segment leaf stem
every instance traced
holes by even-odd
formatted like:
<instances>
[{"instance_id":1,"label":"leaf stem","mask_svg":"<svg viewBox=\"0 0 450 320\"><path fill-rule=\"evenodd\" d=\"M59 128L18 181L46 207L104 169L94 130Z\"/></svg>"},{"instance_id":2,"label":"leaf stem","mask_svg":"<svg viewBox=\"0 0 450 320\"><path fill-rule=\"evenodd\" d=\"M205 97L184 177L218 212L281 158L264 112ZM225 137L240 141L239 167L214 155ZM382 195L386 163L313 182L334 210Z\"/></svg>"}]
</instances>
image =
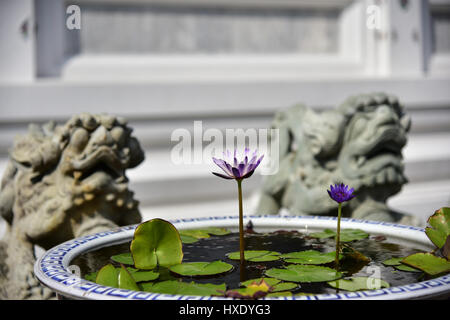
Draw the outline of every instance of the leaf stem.
<instances>
[{"instance_id":1,"label":"leaf stem","mask_svg":"<svg viewBox=\"0 0 450 320\"><path fill-rule=\"evenodd\" d=\"M337 225L336 244L336 249L335 262L335 266L336 270L339 270L339 262L340 244L340 224L342 207L342 203L339 203L338 206L338 214Z\"/></svg>"},{"instance_id":2,"label":"leaf stem","mask_svg":"<svg viewBox=\"0 0 450 320\"><path fill-rule=\"evenodd\" d=\"M244 264L245 259L244 252L245 245L244 240L244 236L243 217L242 188L241 183L242 185L242 179L237 179L238 189L239 209L239 224L240 244L240 262L242 267Z\"/></svg>"}]
</instances>

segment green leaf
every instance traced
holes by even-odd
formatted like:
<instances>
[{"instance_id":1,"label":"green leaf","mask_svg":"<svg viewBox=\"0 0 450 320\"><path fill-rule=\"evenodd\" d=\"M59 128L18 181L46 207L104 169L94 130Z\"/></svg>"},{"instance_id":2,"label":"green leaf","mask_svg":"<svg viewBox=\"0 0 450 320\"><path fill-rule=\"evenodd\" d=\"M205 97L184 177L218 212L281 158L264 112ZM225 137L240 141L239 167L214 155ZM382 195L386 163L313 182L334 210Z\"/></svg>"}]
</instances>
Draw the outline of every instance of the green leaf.
<instances>
[{"instance_id":1,"label":"green leaf","mask_svg":"<svg viewBox=\"0 0 450 320\"><path fill-rule=\"evenodd\" d=\"M395 257L391 258L382 262L383 264L387 266L391 266L401 271L414 272L421 272L421 271L417 269L407 265L403 264L402 261L405 258L403 257Z\"/></svg>"},{"instance_id":2,"label":"green leaf","mask_svg":"<svg viewBox=\"0 0 450 320\"><path fill-rule=\"evenodd\" d=\"M134 237L131 243L131 252L136 268L141 269L152 269L158 266L169 267L169 266L181 263L183 256L181 239L177 229L170 223L161 219L153 219L139 225L135 230Z\"/></svg>"},{"instance_id":3,"label":"green leaf","mask_svg":"<svg viewBox=\"0 0 450 320\"><path fill-rule=\"evenodd\" d=\"M181 234L180 235L180 236L182 243L187 244L189 244L197 242L199 239L194 237Z\"/></svg>"},{"instance_id":4,"label":"green leaf","mask_svg":"<svg viewBox=\"0 0 450 320\"><path fill-rule=\"evenodd\" d=\"M262 277L261 278L257 278L248 280L240 283L240 285L246 287L254 283L259 283L264 280L268 285L273 286L281 282L282 281L274 278L270 278Z\"/></svg>"},{"instance_id":5,"label":"green leaf","mask_svg":"<svg viewBox=\"0 0 450 320\"><path fill-rule=\"evenodd\" d=\"M358 229L341 229L340 236L340 241L343 242L348 242L356 240L359 240L367 238L370 235L368 234L362 230ZM321 239L327 238L334 237L336 236L336 232L330 229L326 229L321 232L313 233L310 234L311 237L313 237Z\"/></svg>"},{"instance_id":6,"label":"green leaf","mask_svg":"<svg viewBox=\"0 0 450 320\"><path fill-rule=\"evenodd\" d=\"M343 242L348 242L357 240L361 240L366 238L369 237L369 234L359 229L343 229L345 230L341 230L340 241Z\"/></svg>"},{"instance_id":7,"label":"green leaf","mask_svg":"<svg viewBox=\"0 0 450 320\"><path fill-rule=\"evenodd\" d=\"M190 262L174 265L168 268L169 270L177 274L184 276L203 276L219 274L227 272L231 270L233 266L229 264L222 261L215 261L211 262Z\"/></svg>"},{"instance_id":8,"label":"green leaf","mask_svg":"<svg viewBox=\"0 0 450 320\"><path fill-rule=\"evenodd\" d=\"M321 232L317 232L309 234L309 236L316 238L322 239L327 238L334 237L336 234L336 232L330 229L325 229Z\"/></svg>"},{"instance_id":9,"label":"green leaf","mask_svg":"<svg viewBox=\"0 0 450 320\"><path fill-rule=\"evenodd\" d=\"M417 253L407 257L402 260L402 262L414 268L419 269L425 272L430 275L437 275L443 273L450 272L450 262L443 258L435 256L430 253Z\"/></svg>"},{"instance_id":10,"label":"green leaf","mask_svg":"<svg viewBox=\"0 0 450 320\"><path fill-rule=\"evenodd\" d=\"M391 286L386 281L369 277L352 277L349 279L342 279L334 281L328 282L329 285L336 288L348 291L372 290L383 288L388 288Z\"/></svg>"},{"instance_id":11,"label":"green leaf","mask_svg":"<svg viewBox=\"0 0 450 320\"><path fill-rule=\"evenodd\" d=\"M112 260L119 263L129 265L134 265L134 262L131 253L123 253L117 255L111 256L111 260Z\"/></svg>"},{"instance_id":12,"label":"green leaf","mask_svg":"<svg viewBox=\"0 0 450 320\"><path fill-rule=\"evenodd\" d=\"M118 282L119 269L117 269L111 264L107 264L99 270L95 281L96 283L104 286L108 286L117 288L119 287Z\"/></svg>"},{"instance_id":13,"label":"green leaf","mask_svg":"<svg viewBox=\"0 0 450 320\"><path fill-rule=\"evenodd\" d=\"M132 276L128 270L122 265L119 272L118 279L118 287L121 289L133 290L138 291L140 290Z\"/></svg>"},{"instance_id":14,"label":"green leaf","mask_svg":"<svg viewBox=\"0 0 450 320\"><path fill-rule=\"evenodd\" d=\"M260 250L247 250L245 251L244 252L244 256L245 260L253 262L265 262L278 260L280 257L280 253L272 251ZM232 260L240 260L240 253L241 252L237 251L235 252L229 253L228 252L227 257Z\"/></svg>"},{"instance_id":15,"label":"green leaf","mask_svg":"<svg viewBox=\"0 0 450 320\"><path fill-rule=\"evenodd\" d=\"M425 231L428 237L438 248L442 248L446 242L447 238L450 234L450 208L444 207L435 212L432 216L429 217L428 222L431 227L426 227Z\"/></svg>"},{"instance_id":16,"label":"green leaf","mask_svg":"<svg viewBox=\"0 0 450 320\"><path fill-rule=\"evenodd\" d=\"M159 277L159 273L152 271L139 271L131 272L130 270L131 275L133 278L135 282L153 281Z\"/></svg>"},{"instance_id":17,"label":"green leaf","mask_svg":"<svg viewBox=\"0 0 450 320\"><path fill-rule=\"evenodd\" d=\"M224 284L214 285L216 284L203 284L192 282L188 283L175 280L167 280L167 281L152 283L148 283L142 284L143 291L165 294L192 295L200 296L223 295L226 290L226 285Z\"/></svg>"},{"instance_id":18,"label":"green leaf","mask_svg":"<svg viewBox=\"0 0 450 320\"><path fill-rule=\"evenodd\" d=\"M295 282L322 282L334 280L338 279L342 277L342 273L335 270L327 267L306 265L296 265L288 265L285 269L275 268L270 269L265 272L267 276L276 278L281 280Z\"/></svg>"},{"instance_id":19,"label":"green leaf","mask_svg":"<svg viewBox=\"0 0 450 320\"><path fill-rule=\"evenodd\" d=\"M422 272L421 270L414 268L405 264L399 264L401 265L397 265L393 267L401 271L412 272Z\"/></svg>"},{"instance_id":20,"label":"green leaf","mask_svg":"<svg viewBox=\"0 0 450 320\"><path fill-rule=\"evenodd\" d=\"M293 252L281 255L281 257L285 259L285 261L289 263L308 264L315 265L320 264L324 264L329 263L334 261L336 253L335 251L327 253L323 253L315 250L305 250L307 251ZM344 256L340 255L340 259Z\"/></svg>"},{"instance_id":21,"label":"green leaf","mask_svg":"<svg viewBox=\"0 0 450 320\"><path fill-rule=\"evenodd\" d=\"M389 266L397 266L401 264L401 261L405 258L403 257L395 257L391 258L382 262L384 265Z\"/></svg>"},{"instance_id":22,"label":"green leaf","mask_svg":"<svg viewBox=\"0 0 450 320\"><path fill-rule=\"evenodd\" d=\"M199 229L199 230L203 231L211 235L222 236L222 235L226 235L231 233L231 231L225 228L215 227L207 227L209 228L205 228Z\"/></svg>"},{"instance_id":23,"label":"green leaf","mask_svg":"<svg viewBox=\"0 0 450 320\"><path fill-rule=\"evenodd\" d=\"M269 291L272 292L282 292L292 290L298 288L298 284L297 283L289 282L282 282L272 286L272 290Z\"/></svg>"},{"instance_id":24,"label":"green leaf","mask_svg":"<svg viewBox=\"0 0 450 320\"><path fill-rule=\"evenodd\" d=\"M179 231L180 235L196 238L196 239L209 238L210 236L208 233L200 229L190 229L186 230L181 230Z\"/></svg>"},{"instance_id":25,"label":"green leaf","mask_svg":"<svg viewBox=\"0 0 450 320\"><path fill-rule=\"evenodd\" d=\"M216 236L226 235L232 232L225 228L213 227L207 227L209 228L193 229L181 230L180 233L181 238L183 243L187 244L196 242L200 239L205 238L209 238L211 234L212 235L218 235Z\"/></svg>"}]
</instances>

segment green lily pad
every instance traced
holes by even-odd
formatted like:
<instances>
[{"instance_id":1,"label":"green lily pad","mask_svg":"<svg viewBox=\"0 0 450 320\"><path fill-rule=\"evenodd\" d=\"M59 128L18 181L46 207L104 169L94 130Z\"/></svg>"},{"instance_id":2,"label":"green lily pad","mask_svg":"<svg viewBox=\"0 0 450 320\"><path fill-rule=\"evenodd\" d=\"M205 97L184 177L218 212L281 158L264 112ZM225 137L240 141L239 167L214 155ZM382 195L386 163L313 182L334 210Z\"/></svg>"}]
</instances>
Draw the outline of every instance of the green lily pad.
<instances>
[{"instance_id":1,"label":"green lily pad","mask_svg":"<svg viewBox=\"0 0 450 320\"><path fill-rule=\"evenodd\" d=\"M401 261L405 258L403 257L394 257L389 259L388 259L382 262L384 265L389 266L397 266L401 264L402 263Z\"/></svg>"},{"instance_id":2,"label":"green lily pad","mask_svg":"<svg viewBox=\"0 0 450 320\"><path fill-rule=\"evenodd\" d=\"M215 261L211 262L190 262L174 265L168 268L169 270L177 274L184 276L203 276L219 274L227 272L231 270L233 266L229 264L222 261Z\"/></svg>"},{"instance_id":3,"label":"green lily pad","mask_svg":"<svg viewBox=\"0 0 450 320\"><path fill-rule=\"evenodd\" d=\"M131 272L130 270L130 273L136 283L137 282L152 281L157 279L159 277L159 273L158 272L150 271L139 271Z\"/></svg>"},{"instance_id":4,"label":"green lily pad","mask_svg":"<svg viewBox=\"0 0 450 320\"><path fill-rule=\"evenodd\" d=\"M179 231L182 242L186 244L194 243L203 238L209 238L211 234L212 235L218 235L216 236L226 235L232 232L225 228L213 227L207 227L209 228L193 229L183 230Z\"/></svg>"},{"instance_id":5,"label":"green lily pad","mask_svg":"<svg viewBox=\"0 0 450 320\"><path fill-rule=\"evenodd\" d=\"M422 272L421 270L417 269L405 264L399 264L401 265L397 265L393 267L397 269L397 270L409 272Z\"/></svg>"},{"instance_id":6,"label":"green lily pad","mask_svg":"<svg viewBox=\"0 0 450 320\"><path fill-rule=\"evenodd\" d=\"M231 233L231 231L225 228L215 227L210 227L206 228L198 229L201 230L211 235L222 236L222 235L226 235Z\"/></svg>"},{"instance_id":7,"label":"green lily pad","mask_svg":"<svg viewBox=\"0 0 450 320\"><path fill-rule=\"evenodd\" d=\"M245 251L244 252L244 257L246 261L257 262L265 262L278 260L280 257L280 253L272 251L260 250L247 250ZM229 253L228 252L227 257L232 260L240 260L240 253L241 252L237 251L235 252Z\"/></svg>"},{"instance_id":8,"label":"green lily pad","mask_svg":"<svg viewBox=\"0 0 450 320\"><path fill-rule=\"evenodd\" d=\"M405 258L403 257L394 257L392 258L391 258L382 262L383 264L387 266L391 266L397 269L397 270L409 272L421 272L421 270L419 270L408 265L403 264L402 261Z\"/></svg>"},{"instance_id":9,"label":"green lily pad","mask_svg":"<svg viewBox=\"0 0 450 320\"><path fill-rule=\"evenodd\" d=\"M329 263L334 261L336 254L334 250L334 252L324 253L314 250L305 250L307 251L293 252L281 255L281 257L285 259L285 261L289 263L306 264L316 265ZM340 258L343 257L341 253Z\"/></svg>"},{"instance_id":10,"label":"green lily pad","mask_svg":"<svg viewBox=\"0 0 450 320\"><path fill-rule=\"evenodd\" d=\"M444 207L435 212L432 216L429 217L428 222L431 227L426 227L425 231L428 237L438 248L442 248L446 242L447 238L450 234L450 208Z\"/></svg>"},{"instance_id":11,"label":"green lily pad","mask_svg":"<svg viewBox=\"0 0 450 320\"><path fill-rule=\"evenodd\" d=\"M288 265L285 269L275 268L270 269L265 272L267 276L275 278L286 281L295 282L323 282L330 281L338 279L342 277L342 273L335 270L327 267L307 265L299 265L295 264L293 265Z\"/></svg>"},{"instance_id":12,"label":"green lily pad","mask_svg":"<svg viewBox=\"0 0 450 320\"><path fill-rule=\"evenodd\" d=\"M181 234L180 235L180 236L182 243L187 244L195 243L195 242L199 241L199 239L194 237Z\"/></svg>"},{"instance_id":13,"label":"green lily pad","mask_svg":"<svg viewBox=\"0 0 450 320\"><path fill-rule=\"evenodd\" d=\"M130 272L122 265L119 272L118 279L118 287L121 289L133 290L138 291L140 290Z\"/></svg>"},{"instance_id":14,"label":"green lily pad","mask_svg":"<svg viewBox=\"0 0 450 320\"><path fill-rule=\"evenodd\" d=\"M309 236L316 238L322 239L327 238L334 237L336 234L336 232L330 229L324 229L323 231L319 232L317 232L309 234Z\"/></svg>"},{"instance_id":15,"label":"green lily pad","mask_svg":"<svg viewBox=\"0 0 450 320\"><path fill-rule=\"evenodd\" d=\"M141 269L153 269L158 266L167 267L181 263L183 256L181 239L177 229L170 223L161 219L153 219L139 225L136 229L130 246L131 252L136 268Z\"/></svg>"},{"instance_id":16,"label":"green lily pad","mask_svg":"<svg viewBox=\"0 0 450 320\"><path fill-rule=\"evenodd\" d=\"M165 281L152 283L153 282L141 284L143 290L145 291L164 294L192 295L198 296L202 296L223 295L226 290L226 284L220 284L219 285L213 284L204 284L192 282L188 283L175 280L169 280Z\"/></svg>"},{"instance_id":17,"label":"green lily pad","mask_svg":"<svg viewBox=\"0 0 450 320\"><path fill-rule=\"evenodd\" d=\"M402 260L402 262L410 266L421 270L430 275L437 275L443 273L450 272L450 261L440 257L435 256L430 253L417 253L407 257Z\"/></svg>"},{"instance_id":18,"label":"green lily pad","mask_svg":"<svg viewBox=\"0 0 450 320\"><path fill-rule=\"evenodd\" d=\"M281 280L273 278L261 277L263 278L257 278L248 280L239 284L242 286L247 287L251 285L259 284L263 281L272 288L268 292L273 292L286 291L294 289L298 287L298 283L288 282L281 282Z\"/></svg>"},{"instance_id":19,"label":"green lily pad","mask_svg":"<svg viewBox=\"0 0 450 320\"><path fill-rule=\"evenodd\" d=\"M211 236L206 232L200 229L189 229L187 230L181 230L179 231L180 235L192 237L197 239L208 238Z\"/></svg>"},{"instance_id":20,"label":"green lily pad","mask_svg":"<svg viewBox=\"0 0 450 320\"><path fill-rule=\"evenodd\" d=\"M391 286L386 281L379 279L379 283L379 288L374 288L373 285L378 285L374 280L378 280L373 278L367 277L353 277L349 279L341 279L329 282L327 283L332 287L348 291L370 290L384 288L388 288Z\"/></svg>"},{"instance_id":21,"label":"green lily pad","mask_svg":"<svg viewBox=\"0 0 450 320\"><path fill-rule=\"evenodd\" d=\"M132 257L131 253L124 253L112 256L111 255L111 260L112 260L119 263L129 265L134 265L133 257Z\"/></svg>"},{"instance_id":22,"label":"green lily pad","mask_svg":"<svg viewBox=\"0 0 450 320\"><path fill-rule=\"evenodd\" d=\"M298 284L297 283L289 282L281 282L277 284L272 286L272 290L271 288L270 292L283 292L292 290L298 288Z\"/></svg>"},{"instance_id":23,"label":"green lily pad","mask_svg":"<svg viewBox=\"0 0 450 320\"><path fill-rule=\"evenodd\" d=\"M95 281L96 283L104 286L108 286L117 288L119 287L118 282L119 269L117 269L111 264L107 264L98 271L97 276Z\"/></svg>"},{"instance_id":24,"label":"green lily pad","mask_svg":"<svg viewBox=\"0 0 450 320\"><path fill-rule=\"evenodd\" d=\"M259 283L264 280L268 285L273 286L281 282L281 280L273 278L261 277L262 278L257 278L248 280L240 283L240 285L246 287L254 283Z\"/></svg>"},{"instance_id":25,"label":"green lily pad","mask_svg":"<svg viewBox=\"0 0 450 320\"><path fill-rule=\"evenodd\" d=\"M368 237L370 235L368 234L362 230L358 229L341 229L340 236L340 242L347 242L364 239ZM321 239L327 238L334 237L336 236L336 232L330 229L326 229L321 232L311 233L310 236L313 237Z\"/></svg>"}]
</instances>

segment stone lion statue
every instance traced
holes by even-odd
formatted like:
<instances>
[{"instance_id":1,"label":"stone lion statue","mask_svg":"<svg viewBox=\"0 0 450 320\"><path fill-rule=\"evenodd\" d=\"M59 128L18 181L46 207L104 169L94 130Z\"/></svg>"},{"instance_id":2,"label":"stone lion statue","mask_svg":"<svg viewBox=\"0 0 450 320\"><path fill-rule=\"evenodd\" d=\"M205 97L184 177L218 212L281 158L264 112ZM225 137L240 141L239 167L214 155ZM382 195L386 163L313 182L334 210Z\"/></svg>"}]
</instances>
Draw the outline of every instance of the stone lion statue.
<instances>
[{"instance_id":1,"label":"stone lion statue","mask_svg":"<svg viewBox=\"0 0 450 320\"><path fill-rule=\"evenodd\" d=\"M399 192L407 180L404 174L404 165L402 159L402 149L406 143L411 120L395 96L381 94L365 94L351 97L335 109L317 112L303 105L297 105L277 113L271 127L279 129L280 156L278 174L265 177L258 205L257 212L264 214L275 214L285 208L291 215L337 215L337 203L330 199L326 191L331 184L343 182L356 190L356 198L343 204L343 216L365 219L417 224L413 218L388 208L386 201L389 197Z\"/></svg>"},{"instance_id":2,"label":"stone lion statue","mask_svg":"<svg viewBox=\"0 0 450 320\"><path fill-rule=\"evenodd\" d=\"M100 115L83 114L72 117L65 125L56 126L53 121L43 126L30 125L28 134L17 138L10 153L10 159L1 181L0 198L0 212L7 225L6 235L0 245L0 299L45 299L53 297L50 290L40 285L33 274L33 266L35 261L34 250L35 245L48 249L69 239L113 228L117 226L139 223L141 219L137 201L133 197L133 192L129 190L125 170L139 165L144 160L144 154L136 138L131 135L132 131L124 119L104 114Z\"/></svg>"}]
</instances>

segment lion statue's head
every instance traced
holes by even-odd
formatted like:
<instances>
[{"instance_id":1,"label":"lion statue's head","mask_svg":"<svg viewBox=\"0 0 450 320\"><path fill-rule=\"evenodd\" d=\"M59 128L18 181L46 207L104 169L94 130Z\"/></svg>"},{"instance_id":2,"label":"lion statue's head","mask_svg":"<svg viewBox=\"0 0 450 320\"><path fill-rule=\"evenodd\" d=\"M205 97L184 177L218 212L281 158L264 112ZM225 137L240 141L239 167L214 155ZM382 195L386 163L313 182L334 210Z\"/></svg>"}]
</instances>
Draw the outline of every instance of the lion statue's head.
<instances>
[{"instance_id":1,"label":"lion statue's head","mask_svg":"<svg viewBox=\"0 0 450 320\"><path fill-rule=\"evenodd\" d=\"M380 93L359 95L351 97L335 109L315 111L303 105L298 105L277 113L272 127L280 129L280 169L276 175L266 177L260 202L258 212L269 213L277 213L282 207L294 214L313 214L330 215L335 214L336 205L328 196L326 190L331 184L343 182L354 188L358 196L347 206L345 214L353 217L389 220L398 220L403 216L387 208L385 203L387 198L399 192L402 186L407 180L404 174L402 150L406 143L411 121L396 97Z\"/></svg>"},{"instance_id":2,"label":"lion statue's head","mask_svg":"<svg viewBox=\"0 0 450 320\"><path fill-rule=\"evenodd\" d=\"M42 126L30 125L28 134L17 138L10 153L10 161L3 176L0 195L0 214L9 223L6 242L8 254L7 263L9 270L9 278L14 277L11 265L17 264L14 257L29 261L27 253L15 253L10 250L27 250L34 245L47 249L69 239L101 231L123 225L138 223L141 219L137 201L133 197L133 192L128 189L128 181L125 170L138 166L143 160L144 154L136 138L132 136L132 130L122 118L105 114L95 115L84 113L73 117L63 125L56 125L52 122ZM23 261L18 264L28 263Z\"/></svg>"}]
</instances>

